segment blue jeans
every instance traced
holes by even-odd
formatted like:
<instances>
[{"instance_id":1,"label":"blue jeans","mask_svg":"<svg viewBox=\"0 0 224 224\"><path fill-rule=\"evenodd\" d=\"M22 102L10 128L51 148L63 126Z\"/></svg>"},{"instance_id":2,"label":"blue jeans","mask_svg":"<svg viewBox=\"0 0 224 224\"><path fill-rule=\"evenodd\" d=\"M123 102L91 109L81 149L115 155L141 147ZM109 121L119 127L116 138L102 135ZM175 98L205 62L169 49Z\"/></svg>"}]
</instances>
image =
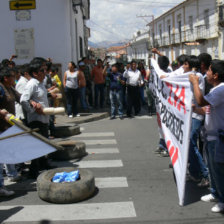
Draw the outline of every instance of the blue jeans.
<instances>
[{"instance_id":1,"label":"blue jeans","mask_svg":"<svg viewBox=\"0 0 224 224\"><path fill-rule=\"evenodd\" d=\"M206 151L208 158L208 163L210 178L211 189L210 190L212 195L220 201L218 202L224 203L224 163L217 163L215 160L215 155L217 143L217 141L207 141L205 147L206 147Z\"/></svg>"},{"instance_id":2,"label":"blue jeans","mask_svg":"<svg viewBox=\"0 0 224 224\"><path fill-rule=\"evenodd\" d=\"M16 177L18 174L14 164L6 164L5 166L6 168L6 175L9 177ZM4 186L3 170L3 166L5 165L2 164L0 164L0 187Z\"/></svg>"},{"instance_id":3,"label":"blue jeans","mask_svg":"<svg viewBox=\"0 0 224 224\"><path fill-rule=\"evenodd\" d=\"M79 97L79 89L74 89L66 87L65 90L66 97L67 103L67 111L68 115L74 115L74 116L78 114L78 108L77 104Z\"/></svg>"},{"instance_id":4,"label":"blue jeans","mask_svg":"<svg viewBox=\"0 0 224 224\"><path fill-rule=\"evenodd\" d=\"M164 139L160 138L159 143L159 147L166 151L168 151L167 148L166 144Z\"/></svg>"},{"instance_id":5,"label":"blue jeans","mask_svg":"<svg viewBox=\"0 0 224 224\"><path fill-rule=\"evenodd\" d=\"M197 142L200 132L201 127L202 125L202 121L198 120L199 119L192 118L192 122L190 138L189 153L189 169L190 175L191 175L195 178L200 178L201 176L205 178L208 178L208 171L207 166L206 166L201 154L200 153L198 147Z\"/></svg>"},{"instance_id":6,"label":"blue jeans","mask_svg":"<svg viewBox=\"0 0 224 224\"><path fill-rule=\"evenodd\" d=\"M83 87L79 89L80 93L80 101L83 109L87 109L86 96L86 87Z\"/></svg>"},{"instance_id":7,"label":"blue jeans","mask_svg":"<svg viewBox=\"0 0 224 224\"><path fill-rule=\"evenodd\" d=\"M140 88L140 98L143 106L144 105L146 104L144 94L144 86L143 86L141 87Z\"/></svg>"},{"instance_id":8,"label":"blue jeans","mask_svg":"<svg viewBox=\"0 0 224 224\"><path fill-rule=\"evenodd\" d=\"M95 94L95 107L98 107L98 103L99 93L100 95L100 107L103 108L104 104L104 84L95 84L94 90Z\"/></svg>"},{"instance_id":9,"label":"blue jeans","mask_svg":"<svg viewBox=\"0 0 224 224\"><path fill-rule=\"evenodd\" d=\"M116 101L118 105L118 114L119 116L123 116L123 111L122 96L122 90L117 91L115 90L110 90L110 94L111 110L111 116L116 116Z\"/></svg>"}]
</instances>

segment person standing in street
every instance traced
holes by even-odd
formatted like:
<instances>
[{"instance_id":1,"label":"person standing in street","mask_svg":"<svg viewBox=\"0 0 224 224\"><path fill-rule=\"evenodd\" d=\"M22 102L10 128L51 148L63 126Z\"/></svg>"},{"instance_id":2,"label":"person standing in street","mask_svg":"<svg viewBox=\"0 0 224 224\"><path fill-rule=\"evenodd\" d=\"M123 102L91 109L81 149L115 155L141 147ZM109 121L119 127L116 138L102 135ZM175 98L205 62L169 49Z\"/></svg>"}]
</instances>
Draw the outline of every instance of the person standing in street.
<instances>
[{"instance_id":1,"label":"person standing in street","mask_svg":"<svg viewBox=\"0 0 224 224\"><path fill-rule=\"evenodd\" d=\"M81 105L83 110L86 111L88 110L88 107L86 101L86 81L84 73L85 67L85 63L81 61L79 64L78 77L78 82L80 94L80 99Z\"/></svg>"},{"instance_id":2,"label":"person standing in street","mask_svg":"<svg viewBox=\"0 0 224 224\"><path fill-rule=\"evenodd\" d=\"M93 107L93 94L92 87L91 72L90 73L91 69L91 65L89 64L90 60L88 60L85 56L83 59L82 57L82 62L84 62L85 66L84 71L83 71L85 76L86 82L86 93L88 106L89 108Z\"/></svg>"},{"instance_id":3,"label":"person standing in street","mask_svg":"<svg viewBox=\"0 0 224 224\"><path fill-rule=\"evenodd\" d=\"M78 104L79 94L78 75L78 71L76 70L76 66L74 62L70 62L68 65L68 69L64 74L63 85L64 85L67 103L67 112L69 117L71 118L74 116L80 116L78 113Z\"/></svg>"},{"instance_id":4,"label":"person standing in street","mask_svg":"<svg viewBox=\"0 0 224 224\"><path fill-rule=\"evenodd\" d=\"M115 63L113 66L112 64L112 70L110 74L109 72L110 86L110 93L111 111L111 120L116 118L116 103L117 101L118 109L118 114L120 119L123 119L123 112L122 95L122 84L126 84L125 83L122 79L122 77L121 73L118 73L118 67Z\"/></svg>"},{"instance_id":5,"label":"person standing in street","mask_svg":"<svg viewBox=\"0 0 224 224\"><path fill-rule=\"evenodd\" d=\"M98 108L98 103L99 93L100 95L100 107L103 108L104 104L104 90L105 80L107 68L107 66L103 67L103 61L100 59L97 60L97 64L93 69L91 75L93 82L94 80L95 87L94 85L95 99L95 108Z\"/></svg>"},{"instance_id":6,"label":"person standing in street","mask_svg":"<svg viewBox=\"0 0 224 224\"><path fill-rule=\"evenodd\" d=\"M24 94L23 93L28 82L32 77L30 76L29 71L29 64L26 64L25 66L24 64L20 70L20 74L21 74L20 78L17 83L15 87L15 88L20 94ZM16 110L16 117L23 121L23 122L26 126L27 123L27 119L26 112L25 112L20 104L16 102L15 108Z\"/></svg>"},{"instance_id":7,"label":"person standing in street","mask_svg":"<svg viewBox=\"0 0 224 224\"><path fill-rule=\"evenodd\" d=\"M7 189L4 185L3 169L3 164L0 164L0 197L9 197L15 194L15 192ZM7 117L6 119L8 112L8 111L0 109L0 119L1 123L3 121L7 122ZM0 128L0 133L1 135L2 131ZM1 106L1 101L0 104Z\"/></svg>"},{"instance_id":8,"label":"person standing in street","mask_svg":"<svg viewBox=\"0 0 224 224\"><path fill-rule=\"evenodd\" d=\"M4 68L1 72L0 79L0 93L1 91L0 98L0 109L3 110L3 109L7 111L8 113L16 115L15 114L15 102L19 103L20 101L20 94L14 89L15 79L15 75L10 71L12 70L8 68ZM19 176L14 164L7 164L5 165L6 169L6 173L10 182L15 182L20 180L22 176ZM0 120L0 132L4 132L5 131L12 126L10 125L3 116ZM3 164L0 164L0 179L2 178Z\"/></svg>"},{"instance_id":9,"label":"person standing in street","mask_svg":"<svg viewBox=\"0 0 224 224\"><path fill-rule=\"evenodd\" d=\"M130 119L132 116L132 109L134 106L135 115L139 115L138 114L140 111L140 91L139 89L142 82L141 72L137 69L137 63L134 61L132 61L131 64L130 69L125 71L123 75L123 77L127 79L126 84L127 82L127 115Z\"/></svg>"},{"instance_id":10,"label":"person standing in street","mask_svg":"<svg viewBox=\"0 0 224 224\"><path fill-rule=\"evenodd\" d=\"M22 95L20 101L24 110L26 111L27 115L27 120L28 126L32 129L38 128L41 135L48 138L49 122L49 116L44 114L43 111L44 108L49 107L47 90L44 85L45 73L41 63L30 64L30 74L32 77L28 82ZM34 179L38 176L40 169L47 169L51 168L48 162L46 157L42 157L38 159L32 160L30 168L29 176Z\"/></svg>"}]
</instances>

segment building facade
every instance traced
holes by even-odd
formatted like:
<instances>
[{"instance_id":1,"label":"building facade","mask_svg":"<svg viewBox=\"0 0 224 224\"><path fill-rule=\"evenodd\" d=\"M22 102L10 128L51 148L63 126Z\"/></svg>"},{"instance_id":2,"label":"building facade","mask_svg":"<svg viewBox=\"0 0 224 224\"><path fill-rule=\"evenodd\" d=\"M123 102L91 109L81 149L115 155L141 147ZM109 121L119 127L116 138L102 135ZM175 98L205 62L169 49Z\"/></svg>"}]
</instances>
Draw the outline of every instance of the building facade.
<instances>
[{"instance_id":1,"label":"building facade","mask_svg":"<svg viewBox=\"0 0 224 224\"><path fill-rule=\"evenodd\" d=\"M152 46L157 48L172 60L175 60L179 55L184 54L198 55L201 53L209 53L214 58L224 59L224 48L223 39L224 29L223 31L224 23L224 0L187 0L183 2L157 18L148 24L149 28L150 42Z\"/></svg>"},{"instance_id":2,"label":"building facade","mask_svg":"<svg viewBox=\"0 0 224 224\"><path fill-rule=\"evenodd\" d=\"M111 47L107 49L107 54L108 60L107 60L111 65L116 63L118 62L123 63L127 63L127 49L129 45L128 43L127 45L121 46L117 46Z\"/></svg>"},{"instance_id":3,"label":"building facade","mask_svg":"<svg viewBox=\"0 0 224 224\"><path fill-rule=\"evenodd\" d=\"M33 0L36 4L36 8L32 10L10 10L9 5L9 1L0 1L0 27L1 31L0 40L0 59L9 58L12 54L16 54L19 57L14 61L18 64L28 63L33 57L53 58L52 59L54 63L61 64L63 73L67 68L67 63L70 61L77 63L78 60L86 55L88 51L88 39L90 35L90 31L85 22L90 18L90 0Z\"/></svg>"},{"instance_id":4,"label":"building facade","mask_svg":"<svg viewBox=\"0 0 224 224\"><path fill-rule=\"evenodd\" d=\"M148 63L149 51L151 47L151 43L149 39L149 32L147 31L138 31L134 36L129 45L127 48L127 58L129 62L133 60L135 60L140 61L138 60L144 61L145 65L149 66L148 65Z\"/></svg>"}]
</instances>

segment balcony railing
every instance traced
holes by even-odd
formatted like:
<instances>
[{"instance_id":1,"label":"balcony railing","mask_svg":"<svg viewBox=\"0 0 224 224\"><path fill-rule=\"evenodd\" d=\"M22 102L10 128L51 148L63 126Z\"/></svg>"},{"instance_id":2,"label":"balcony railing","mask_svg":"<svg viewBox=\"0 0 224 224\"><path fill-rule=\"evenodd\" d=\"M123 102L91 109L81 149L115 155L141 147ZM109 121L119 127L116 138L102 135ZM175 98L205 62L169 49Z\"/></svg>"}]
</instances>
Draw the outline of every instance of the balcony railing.
<instances>
[{"instance_id":1,"label":"balcony railing","mask_svg":"<svg viewBox=\"0 0 224 224\"><path fill-rule=\"evenodd\" d=\"M196 29L196 38L194 39L199 40L204 40L210 37L210 32L209 25L205 26L207 25L202 25L195 27Z\"/></svg>"},{"instance_id":2,"label":"balcony railing","mask_svg":"<svg viewBox=\"0 0 224 224\"><path fill-rule=\"evenodd\" d=\"M180 32L177 31L176 33L170 35L170 36L166 34L161 37L163 38L160 38L157 36L154 41L154 45L158 47L164 47L172 45L177 45L182 43L191 42L200 42L210 38L213 38L218 33L216 28L217 24L215 25L214 23L214 27L210 25L202 25L195 27L192 29L190 29Z\"/></svg>"}]
</instances>

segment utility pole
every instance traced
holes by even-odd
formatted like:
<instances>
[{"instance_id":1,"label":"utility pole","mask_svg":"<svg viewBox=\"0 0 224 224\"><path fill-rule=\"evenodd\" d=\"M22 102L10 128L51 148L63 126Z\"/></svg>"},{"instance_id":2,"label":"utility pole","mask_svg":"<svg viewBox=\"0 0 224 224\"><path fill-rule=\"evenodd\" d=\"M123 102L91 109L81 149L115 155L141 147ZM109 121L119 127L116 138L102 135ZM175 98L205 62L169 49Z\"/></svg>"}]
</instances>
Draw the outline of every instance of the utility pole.
<instances>
[{"instance_id":1,"label":"utility pole","mask_svg":"<svg viewBox=\"0 0 224 224\"><path fill-rule=\"evenodd\" d=\"M155 28L154 17L155 19L154 15L143 15L145 16L141 15L137 15L136 17L138 18L142 18L146 23L147 21L147 25L149 25L150 22L154 23L152 25L152 46L155 47ZM146 18L151 18L152 20L150 21L146 20ZM150 55L152 55L152 53L150 54L150 49L148 49L149 52L149 57L151 57ZM150 35L149 37L149 44L150 42Z\"/></svg>"}]
</instances>

